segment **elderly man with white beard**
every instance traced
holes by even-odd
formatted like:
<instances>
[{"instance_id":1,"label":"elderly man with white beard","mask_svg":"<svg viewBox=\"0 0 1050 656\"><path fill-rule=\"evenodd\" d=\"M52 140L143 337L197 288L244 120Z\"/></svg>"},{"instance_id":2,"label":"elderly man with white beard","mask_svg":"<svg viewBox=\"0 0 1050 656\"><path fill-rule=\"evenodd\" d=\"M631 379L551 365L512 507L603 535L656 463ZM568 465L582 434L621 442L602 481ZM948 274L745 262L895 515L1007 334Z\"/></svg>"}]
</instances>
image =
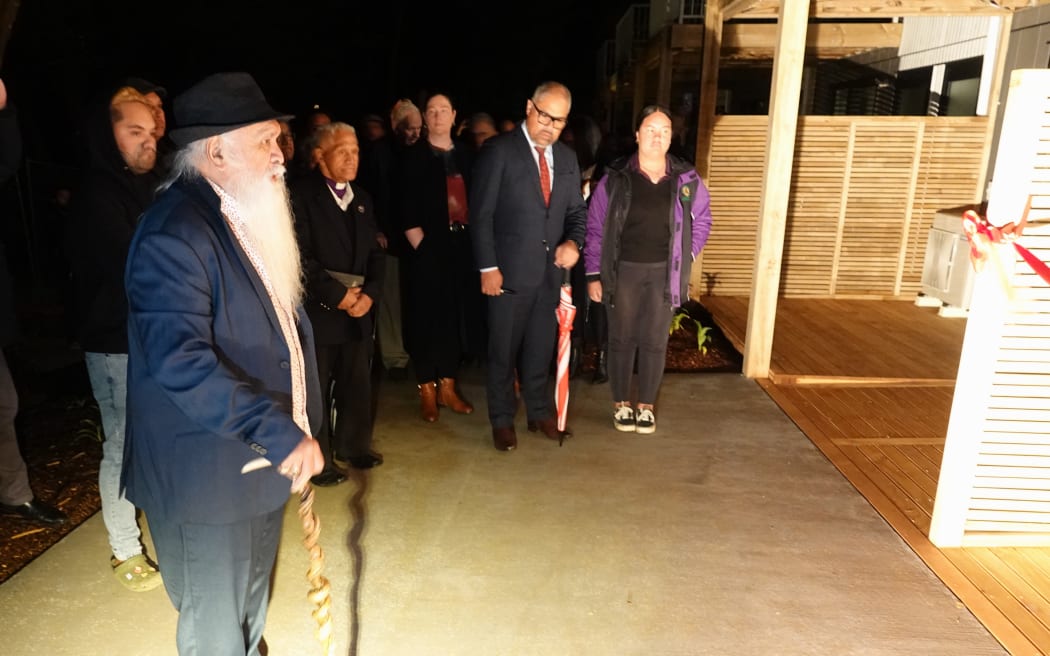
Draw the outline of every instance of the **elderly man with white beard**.
<instances>
[{"instance_id":1,"label":"elderly man with white beard","mask_svg":"<svg viewBox=\"0 0 1050 656\"><path fill-rule=\"evenodd\" d=\"M278 120L289 118L272 109L252 77L244 73L220 73L205 78L173 101L177 128L169 133L179 148L168 185L143 216L130 247L125 282L128 301L128 411L123 478L128 498L146 512L168 595L178 611L177 646L180 654L259 654L284 507L291 491L300 491L325 463L313 436L320 424L321 402L311 326L303 310L300 262L284 179Z\"/></svg>"}]
</instances>

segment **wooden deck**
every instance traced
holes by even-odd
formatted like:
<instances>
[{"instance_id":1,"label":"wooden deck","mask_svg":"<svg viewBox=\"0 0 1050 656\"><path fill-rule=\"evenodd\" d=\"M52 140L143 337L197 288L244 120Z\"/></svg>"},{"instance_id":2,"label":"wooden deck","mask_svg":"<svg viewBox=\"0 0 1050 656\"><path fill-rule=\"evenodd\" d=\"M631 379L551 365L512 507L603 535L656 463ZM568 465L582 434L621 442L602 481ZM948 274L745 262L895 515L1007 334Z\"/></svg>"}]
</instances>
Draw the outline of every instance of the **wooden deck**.
<instances>
[{"instance_id":1,"label":"wooden deck","mask_svg":"<svg viewBox=\"0 0 1050 656\"><path fill-rule=\"evenodd\" d=\"M965 324L965 320L939 317L935 310L900 301L866 301L779 299L770 376L758 383L912 548L1005 647L1014 655L1050 654L1050 550L1043 548L973 548L939 549L927 539ZM704 296L701 300L728 338L741 350L746 330L747 298Z\"/></svg>"}]
</instances>

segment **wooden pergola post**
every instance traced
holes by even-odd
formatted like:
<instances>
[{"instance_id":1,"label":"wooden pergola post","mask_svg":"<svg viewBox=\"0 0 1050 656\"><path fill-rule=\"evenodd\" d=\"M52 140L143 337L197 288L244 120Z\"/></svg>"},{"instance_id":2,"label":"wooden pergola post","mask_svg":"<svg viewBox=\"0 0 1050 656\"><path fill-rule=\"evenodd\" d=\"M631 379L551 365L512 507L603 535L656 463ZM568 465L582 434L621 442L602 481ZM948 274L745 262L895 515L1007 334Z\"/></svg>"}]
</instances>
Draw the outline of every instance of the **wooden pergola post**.
<instances>
[{"instance_id":1,"label":"wooden pergola post","mask_svg":"<svg viewBox=\"0 0 1050 656\"><path fill-rule=\"evenodd\" d=\"M793 0L780 3L770 102L766 153L758 230L742 373L751 378L768 378L779 287L786 220L790 191L809 13L810 0Z\"/></svg>"},{"instance_id":2,"label":"wooden pergola post","mask_svg":"<svg viewBox=\"0 0 1050 656\"><path fill-rule=\"evenodd\" d=\"M656 102L665 107L669 107L671 102L673 56L671 42L671 28L665 28L658 36L660 47L658 58L658 77Z\"/></svg>"},{"instance_id":3,"label":"wooden pergola post","mask_svg":"<svg viewBox=\"0 0 1050 656\"><path fill-rule=\"evenodd\" d=\"M703 180L708 181L710 170L712 139L717 101L718 77L723 25L723 16L720 2L708 2L706 7L699 94L697 139L696 148L696 169Z\"/></svg>"}]
</instances>

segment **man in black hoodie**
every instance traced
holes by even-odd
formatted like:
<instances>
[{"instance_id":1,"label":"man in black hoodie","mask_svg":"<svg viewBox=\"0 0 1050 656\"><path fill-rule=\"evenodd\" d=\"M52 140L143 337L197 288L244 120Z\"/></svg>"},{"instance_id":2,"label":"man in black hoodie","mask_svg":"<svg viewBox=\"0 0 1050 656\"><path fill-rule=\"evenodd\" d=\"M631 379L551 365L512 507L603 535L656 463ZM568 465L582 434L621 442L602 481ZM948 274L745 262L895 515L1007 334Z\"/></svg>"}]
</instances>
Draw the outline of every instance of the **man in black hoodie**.
<instances>
[{"instance_id":1,"label":"man in black hoodie","mask_svg":"<svg viewBox=\"0 0 1050 656\"><path fill-rule=\"evenodd\" d=\"M112 550L111 565L118 580L130 590L143 591L157 587L162 581L154 564L144 555L134 506L120 491L120 477L123 459L126 406L127 352L127 307L123 278L129 245L140 216L151 201L159 180L153 172L157 160L155 115L147 100L134 87L123 87L96 108L87 129L89 162L87 171L73 199L67 246L77 300L78 338L83 349L93 392L100 410L105 438L99 474L99 485L103 516Z\"/></svg>"}]
</instances>

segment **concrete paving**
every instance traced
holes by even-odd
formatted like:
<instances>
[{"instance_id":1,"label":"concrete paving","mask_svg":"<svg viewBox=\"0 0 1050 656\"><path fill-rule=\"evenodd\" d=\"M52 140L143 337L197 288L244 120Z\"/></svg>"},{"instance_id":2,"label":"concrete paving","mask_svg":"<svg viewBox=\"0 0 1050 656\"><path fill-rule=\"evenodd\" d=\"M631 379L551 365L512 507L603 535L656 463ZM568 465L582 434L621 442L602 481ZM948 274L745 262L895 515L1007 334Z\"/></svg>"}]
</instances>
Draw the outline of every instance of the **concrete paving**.
<instances>
[{"instance_id":1,"label":"concrete paving","mask_svg":"<svg viewBox=\"0 0 1050 656\"><path fill-rule=\"evenodd\" d=\"M1006 653L755 383L733 374L667 375L657 409L657 432L650 437L613 431L608 387L574 382L570 424L576 435L561 446L527 433L519 416L519 450L505 454L492 449L480 370L466 371L462 392L478 406L474 416L443 415L433 426L418 420L414 385L384 383L375 440L387 463L338 487L316 490L327 568L333 587L337 654L371 655L890 655L977 655ZM99 513L0 587L0 654L173 655L176 616L162 588L139 595L125 591L110 574L104 527ZM272 656L316 654L305 576L307 561L293 502L289 504L266 635Z\"/></svg>"}]
</instances>

